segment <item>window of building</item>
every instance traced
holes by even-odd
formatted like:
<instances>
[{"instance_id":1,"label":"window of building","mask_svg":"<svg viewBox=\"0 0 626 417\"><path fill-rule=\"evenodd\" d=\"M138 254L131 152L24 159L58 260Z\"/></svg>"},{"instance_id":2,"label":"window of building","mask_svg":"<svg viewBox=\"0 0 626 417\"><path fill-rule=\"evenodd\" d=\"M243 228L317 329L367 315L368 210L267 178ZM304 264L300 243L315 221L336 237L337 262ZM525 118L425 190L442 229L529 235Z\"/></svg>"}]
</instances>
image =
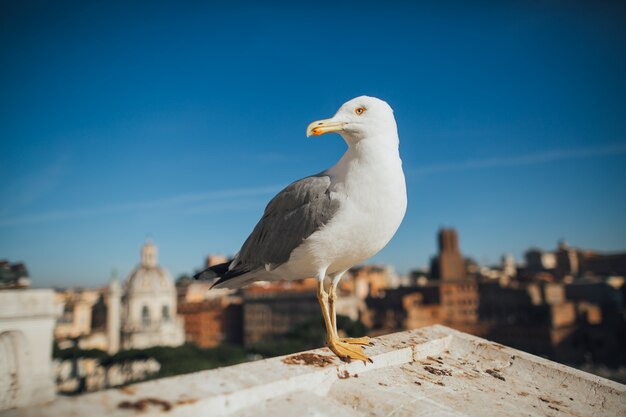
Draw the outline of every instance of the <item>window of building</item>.
<instances>
[{"instance_id":1,"label":"window of building","mask_svg":"<svg viewBox=\"0 0 626 417\"><path fill-rule=\"evenodd\" d=\"M142 323L144 327L148 327L150 324L150 313L148 307L144 305L142 308Z\"/></svg>"},{"instance_id":2,"label":"window of building","mask_svg":"<svg viewBox=\"0 0 626 417\"><path fill-rule=\"evenodd\" d=\"M170 319L169 306L167 305L163 305L162 310L162 319L165 321L169 321Z\"/></svg>"}]
</instances>

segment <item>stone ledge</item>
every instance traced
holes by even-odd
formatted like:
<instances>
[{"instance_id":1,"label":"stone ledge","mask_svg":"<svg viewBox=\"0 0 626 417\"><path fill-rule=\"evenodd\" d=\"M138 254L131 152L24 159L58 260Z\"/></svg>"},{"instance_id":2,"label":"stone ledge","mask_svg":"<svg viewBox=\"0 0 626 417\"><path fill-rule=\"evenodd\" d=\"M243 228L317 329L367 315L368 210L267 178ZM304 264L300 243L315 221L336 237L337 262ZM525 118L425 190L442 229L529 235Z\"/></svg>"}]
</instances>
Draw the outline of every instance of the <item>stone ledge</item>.
<instances>
[{"instance_id":1,"label":"stone ledge","mask_svg":"<svg viewBox=\"0 0 626 417\"><path fill-rule=\"evenodd\" d=\"M8 290L0 290L0 318L5 319L19 319L24 318L31 319L34 317L52 317L56 316L57 311L54 304L54 291L50 289L12 289Z\"/></svg>"},{"instance_id":2,"label":"stone ledge","mask_svg":"<svg viewBox=\"0 0 626 417\"><path fill-rule=\"evenodd\" d=\"M0 290L0 410L15 407L46 403L56 396L51 374L52 338L55 318L54 291L47 289L12 289L8 290Z\"/></svg>"},{"instance_id":3,"label":"stone ledge","mask_svg":"<svg viewBox=\"0 0 626 417\"><path fill-rule=\"evenodd\" d=\"M158 380L76 397L59 398L47 406L10 410L1 416L66 416L206 416L334 416L441 416L528 415L532 416L559 415L626 415L626 386L479 338L436 325L430 327L388 335L374 339L375 345L366 349L375 363L366 365L360 362L342 363L327 349L323 349Z\"/></svg>"}]
</instances>

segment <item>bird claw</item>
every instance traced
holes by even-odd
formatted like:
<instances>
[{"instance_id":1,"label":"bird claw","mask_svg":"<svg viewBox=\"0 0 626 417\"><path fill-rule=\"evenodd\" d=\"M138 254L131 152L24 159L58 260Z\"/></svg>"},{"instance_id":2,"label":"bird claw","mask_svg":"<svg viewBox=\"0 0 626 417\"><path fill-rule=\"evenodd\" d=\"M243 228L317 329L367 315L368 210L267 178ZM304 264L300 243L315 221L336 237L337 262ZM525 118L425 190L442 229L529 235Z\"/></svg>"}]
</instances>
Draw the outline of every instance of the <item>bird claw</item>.
<instances>
[{"instance_id":1,"label":"bird claw","mask_svg":"<svg viewBox=\"0 0 626 417\"><path fill-rule=\"evenodd\" d=\"M367 362L374 363L364 352L360 345L354 344L349 343L337 338L328 341L328 347L342 360L349 363L352 360L360 360L364 362L365 365Z\"/></svg>"},{"instance_id":2,"label":"bird claw","mask_svg":"<svg viewBox=\"0 0 626 417\"><path fill-rule=\"evenodd\" d=\"M371 342L369 337L365 336L366 337L354 338L339 338L340 341L346 343L356 345L369 346L373 346L373 343Z\"/></svg>"}]
</instances>

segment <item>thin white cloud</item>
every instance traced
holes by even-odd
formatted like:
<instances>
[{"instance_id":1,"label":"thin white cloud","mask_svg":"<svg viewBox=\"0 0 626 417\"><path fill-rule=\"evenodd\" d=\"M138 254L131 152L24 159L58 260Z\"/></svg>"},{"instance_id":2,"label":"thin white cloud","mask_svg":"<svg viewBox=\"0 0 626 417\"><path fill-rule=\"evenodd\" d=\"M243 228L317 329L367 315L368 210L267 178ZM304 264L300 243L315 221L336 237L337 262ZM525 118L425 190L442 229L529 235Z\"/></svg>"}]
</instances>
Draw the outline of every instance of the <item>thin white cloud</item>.
<instances>
[{"instance_id":1,"label":"thin white cloud","mask_svg":"<svg viewBox=\"0 0 626 417\"><path fill-rule=\"evenodd\" d=\"M50 158L50 162L42 167L37 171L31 172L22 178L18 179L14 187L15 191L8 191L12 193L12 199L7 199L2 211L5 213L19 209L28 205L38 200L42 197L53 192L60 184L64 177L66 177L69 171L70 155L67 153L63 153L54 158Z\"/></svg>"},{"instance_id":2,"label":"thin white cloud","mask_svg":"<svg viewBox=\"0 0 626 417\"><path fill-rule=\"evenodd\" d=\"M481 169L497 167L511 167L528 165L532 165L561 160L582 159L601 156L620 155L626 153L626 144L618 144L601 147L569 149L561 149L517 156L492 158L464 161L457 163L447 163L430 165L418 168L410 169L408 174L416 177L454 171L463 171L475 169Z\"/></svg>"},{"instance_id":3,"label":"thin white cloud","mask_svg":"<svg viewBox=\"0 0 626 417\"><path fill-rule=\"evenodd\" d=\"M264 197L252 198L233 199L227 200L215 201L191 205L182 210L181 213L188 214L204 214L228 211L244 211L256 209L263 209L266 205L268 201L267 197L263 196Z\"/></svg>"},{"instance_id":4,"label":"thin white cloud","mask_svg":"<svg viewBox=\"0 0 626 417\"><path fill-rule=\"evenodd\" d=\"M0 217L0 227L4 227L27 224L47 223L62 220L94 217L111 214L142 211L184 205L186 213L195 213L228 210L238 206L238 200L242 198L275 194L283 185L268 185L264 186L186 194L146 201L113 204L96 207L45 212L12 217ZM626 143L601 147L570 149L564 149L517 156L491 158L465 161L457 163L436 164L407 170L408 176L417 177L455 171L461 171L499 167L510 167L539 164L554 161L589 158L603 156L626 154ZM249 208L254 204L249 199L242 203ZM209 203L216 200L215 204Z\"/></svg>"},{"instance_id":5,"label":"thin white cloud","mask_svg":"<svg viewBox=\"0 0 626 417\"><path fill-rule=\"evenodd\" d=\"M39 223L45 223L62 220L93 217L102 215L151 210L159 208L198 204L205 210L208 202L216 200L215 211L226 210L237 204L237 200L242 198L276 193L281 189L282 185L268 185L256 187L222 190L200 193L185 194L154 200L136 202L113 204L103 206L71 210L62 210L5 218L0 218L0 227Z\"/></svg>"}]
</instances>

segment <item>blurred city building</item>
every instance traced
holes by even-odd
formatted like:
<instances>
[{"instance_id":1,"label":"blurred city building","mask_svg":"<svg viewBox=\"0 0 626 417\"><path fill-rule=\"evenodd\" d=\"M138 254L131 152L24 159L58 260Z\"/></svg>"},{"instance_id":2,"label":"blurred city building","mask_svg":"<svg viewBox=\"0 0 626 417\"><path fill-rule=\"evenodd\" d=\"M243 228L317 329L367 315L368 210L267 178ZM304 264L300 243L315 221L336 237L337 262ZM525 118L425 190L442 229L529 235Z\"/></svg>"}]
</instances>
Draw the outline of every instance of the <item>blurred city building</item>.
<instances>
[{"instance_id":1,"label":"blurred city building","mask_svg":"<svg viewBox=\"0 0 626 417\"><path fill-rule=\"evenodd\" d=\"M345 273L339 284L338 290L341 295L350 296L354 296L363 300L369 296L378 296L385 288L393 287L392 282L395 278L396 274L392 269L376 265L368 265L366 266L358 266L351 269Z\"/></svg>"},{"instance_id":2,"label":"blurred city building","mask_svg":"<svg viewBox=\"0 0 626 417\"><path fill-rule=\"evenodd\" d=\"M514 345L523 350L565 361L572 359L567 357L567 349L557 353L557 347L576 330L576 318L575 304L565 299L564 284L539 282L535 283L513 284L504 286L497 283L482 283L480 287L480 319L482 323L488 326L487 336L501 343L508 343Z\"/></svg>"},{"instance_id":3,"label":"blurred city building","mask_svg":"<svg viewBox=\"0 0 626 417\"><path fill-rule=\"evenodd\" d=\"M562 240L555 251L544 251L534 247L526 252L526 266L519 266L511 256L503 257L501 265L471 269L471 262L464 260L458 244L458 235L453 229L441 229L438 235L439 253L432 259L430 272L420 271L410 274L409 285L394 289L383 288L367 300L368 313L365 323L372 328L372 334L383 334L402 329L413 329L434 324L441 324L566 363L596 363L615 366L626 363L626 353L622 352L626 341L624 305L624 277L619 274L624 272L622 263L626 254L603 254L571 248Z\"/></svg>"},{"instance_id":4,"label":"blurred city building","mask_svg":"<svg viewBox=\"0 0 626 417\"><path fill-rule=\"evenodd\" d=\"M244 344L250 344L275 340L280 338L300 324L311 320L322 319L316 294L317 288L317 281L314 277L309 279L284 282L259 283L250 286L243 290L243 312ZM336 303L336 311L338 315L345 316L355 321L367 322L369 314L365 300L373 296L380 296L384 290L398 283L399 279L393 268L374 265L354 267L345 273L337 289L338 295Z\"/></svg>"},{"instance_id":5,"label":"blurred city building","mask_svg":"<svg viewBox=\"0 0 626 417\"><path fill-rule=\"evenodd\" d=\"M438 233L438 254L432 258L430 276L427 282L412 286L384 291L381 296L373 296L367 299L367 304L370 309L370 318L367 324L371 325L375 334L382 334L401 329L412 329L435 324L443 324L456 329L478 335L484 332L478 321L479 293L477 277L468 275L468 269L473 265L462 257L456 230L441 228Z\"/></svg>"},{"instance_id":6,"label":"blurred city building","mask_svg":"<svg viewBox=\"0 0 626 417\"><path fill-rule=\"evenodd\" d=\"M205 265L205 269L210 267L224 263L228 261L228 257L225 256L220 254L208 254L206 258Z\"/></svg>"},{"instance_id":7,"label":"blurred city building","mask_svg":"<svg viewBox=\"0 0 626 417\"><path fill-rule=\"evenodd\" d=\"M526 261L526 266L524 270L526 277L530 279L537 278L537 274L542 273L546 273L550 274L552 279L571 279L582 276L626 276L626 253L614 253L604 254L591 250L571 247L564 241L560 241L555 251L545 251L537 248L533 248L527 251L525 255Z\"/></svg>"},{"instance_id":8,"label":"blurred city building","mask_svg":"<svg viewBox=\"0 0 626 417\"><path fill-rule=\"evenodd\" d=\"M186 341L204 348L210 348L225 344L243 344L243 314L242 297L239 291L228 289L211 289L214 280L203 280L199 281L184 277L186 278L178 280L176 285L178 297L178 312L184 321L185 335ZM210 254L205 259L205 263L202 270L215 265L226 262L228 258L222 255Z\"/></svg>"},{"instance_id":9,"label":"blurred city building","mask_svg":"<svg viewBox=\"0 0 626 417\"><path fill-rule=\"evenodd\" d=\"M184 321L186 341L204 348L210 348L225 344L243 344L243 316L242 300L240 296L224 296L210 299L204 299L180 303L177 311Z\"/></svg>"},{"instance_id":10,"label":"blurred city building","mask_svg":"<svg viewBox=\"0 0 626 417\"><path fill-rule=\"evenodd\" d=\"M418 270L400 278L390 266L371 265L354 267L345 274L338 288L337 313L367 325L372 336L440 324L570 364L600 364L615 366L626 363L626 353L622 352L626 336L624 321L624 254L605 254L574 248L561 241L555 250L529 249L525 255L525 263L518 264L511 255L504 255L498 265L480 265L462 255L457 230L446 228L437 233L438 252L431 260L431 270ZM321 320L316 293L317 279L274 282L259 282L240 290L211 289L212 280L195 281L184 275L174 284L168 272L158 266L156 246L149 242L141 248L141 262L129 275L123 286L114 278L107 287L96 290L68 290L56 295L61 305L55 335L61 347L77 345L83 349L98 348L113 354L120 349L141 348L159 345L177 346L187 341L205 349L225 344L253 346L257 344L288 340L302 327ZM102 386L101 371L87 374L90 386ZM118 377L130 380L153 366L137 363L138 371ZM204 267L228 261L225 256L208 255ZM70 374L65 381L68 387L76 382ZM68 364L59 364L59 369L67 371Z\"/></svg>"},{"instance_id":11,"label":"blurred city building","mask_svg":"<svg viewBox=\"0 0 626 417\"><path fill-rule=\"evenodd\" d=\"M259 291L246 292L244 296L244 344L248 345L256 343L273 341L281 338L300 324L320 317L319 304L314 292L286 291L258 292Z\"/></svg>"},{"instance_id":12,"label":"blurred city building","mask_svg":"<svg viewBox=\"0 0 626 417\"><path fill-rule=\"evenodd\" d=\"M431 275L436 279L443 281L450 281L461 280L465 278L467 274L463 257L460 250L457 232L453 229L449 229L441 228L438 233L438 254L431 260Z\"/></svg>"},{"instance_id":13,"label":"blurred city building","mask_svg":"<svg viewBox=\"0 0 626 417\"><path fill-rule=\"evenodd\" d=\"M168 271L158 265L158 254L157 247L151 242L147 242L141 249L141 262L129 275L124 285L124 293L122 297L121 324L121 343L124 349L139 348L145 348L153 346L178 346L183 344L185 339L183 321L177 314L177 295L173 280Z\"/></svg>"},{"instance_id":14,"label":"blurred city building","mask_svg":"<svg viewBox=\"0 0 626 417\"><path fill-rule=\"evenodd\" d=\"M72 347L75 341L81 349L100 349L113 354L121 349L139 349L154 346L179 346L185 342L183 319L177 315L177 292L169 272L158 265L158 249L151 241L142 246L139 265L131 271L122 287L115 276L107 287L97 290L77 290L71 289L57 293L56 298L60 316L55 328L55 339L61 348Z\"/></svg>"},{"instance_id":15,"label":"blurred city building","mask_svg":"<svg viewBox=\"0 0 626 417\"><path fill-rule=\"evenodd\" d=\"M81 336L85 336L91 333L92 319L92 309L99 297L98 291L94 290L81 290L68 289L61 292L55 293L55 303L63 309L59 313L55 328L54 333L56 339L64 339L75 338Z\"/></svg>"},{"instance_id":16,"label":"blurred city building","mask_svg":"<svg viewBox=\"0 0 626 417\"><path fill-rule=\"evenodd\" d=\"M546 272L551 272L555 270L556 266L556 257L554 253L550 252L545 252L537 248L530 248L525 254L526 265L525 269L526 273L530 274L534 274Z\"/></svg>"},{"instance_id":17,"label":"blurred city building","mask_svg":"<svg viewBox=\"0 0 626 417\"><path fill-rule=\"evenodd\" d=\"M210 288L214 285L214 280L195 280L189 277L185 276L183 278L178 280L176 284L177 296L179 304L190 303L194 303L218 299L229 296L236 293L236 290L221 288ZM218 255L208 255L204 269L226 260L225 257Z\"/></svg>"},{"instance_id":18,"label":"blurred city building","mask_svg":"<svg viewBox=\"0 0 626 417\"><path fill-rule=\"evenodd\" d=\"M244 344L248 345L260 342L266 342L279 339L300 324L320 317L319 303L316 296L317 280L312 278L304 280L282 282L260 283L251 285L243 290L243 328Z\"/></svg>"}]
</instances>

